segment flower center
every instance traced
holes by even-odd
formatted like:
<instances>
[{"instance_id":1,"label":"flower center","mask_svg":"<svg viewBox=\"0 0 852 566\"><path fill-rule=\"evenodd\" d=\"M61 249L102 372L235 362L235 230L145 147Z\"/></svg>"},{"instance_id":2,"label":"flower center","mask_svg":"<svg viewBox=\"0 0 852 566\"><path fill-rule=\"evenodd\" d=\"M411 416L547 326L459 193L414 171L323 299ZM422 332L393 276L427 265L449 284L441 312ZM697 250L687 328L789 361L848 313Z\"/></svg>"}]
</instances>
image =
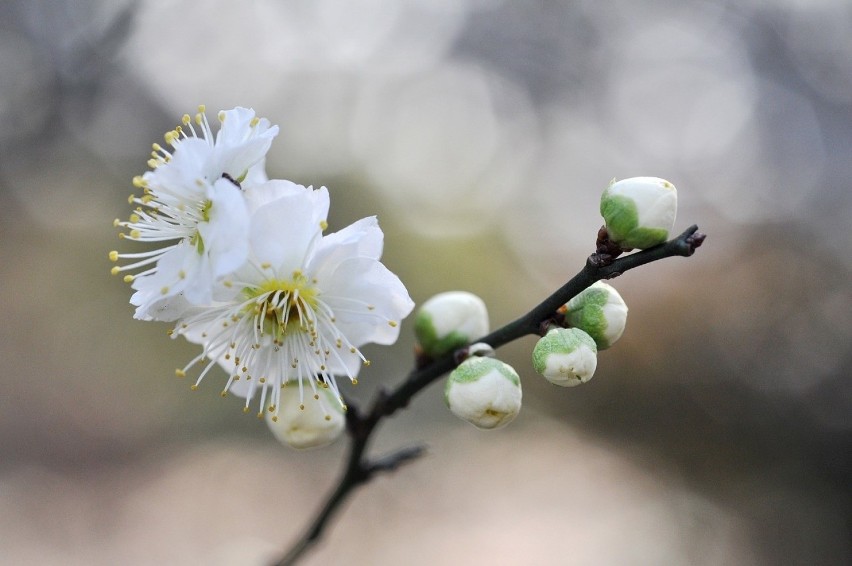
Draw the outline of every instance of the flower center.
<instances>
[{"instance_id":1,"label":"flower center","mask_svg":"<svg viewBox=\"0 0 852 566\"><path fill-rule=\"evenodd\" d=\"M243 311L254 317L254 328L265 334L270 334L274 337L279 338L293 332L307 332L314 335L316 328L316 312L318 305L318 289L314 286L315 282L310 280L300 271L295 271L291 279L282 279L274 278L265 280L258 286L244 288L243 293L246 300L251 302Z\"/></svg>"}]
</instances>

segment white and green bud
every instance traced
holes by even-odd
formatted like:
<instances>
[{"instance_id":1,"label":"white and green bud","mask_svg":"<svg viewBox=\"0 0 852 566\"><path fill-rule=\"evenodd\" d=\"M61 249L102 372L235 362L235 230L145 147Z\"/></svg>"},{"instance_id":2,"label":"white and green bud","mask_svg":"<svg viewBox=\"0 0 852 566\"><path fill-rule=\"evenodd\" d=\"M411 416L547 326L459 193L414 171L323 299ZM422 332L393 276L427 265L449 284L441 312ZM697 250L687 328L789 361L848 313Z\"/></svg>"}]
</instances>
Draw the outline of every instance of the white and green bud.
<instances>
[{"instance_id":1,"label":"white and green bud","mask_svg":"<svg viewBox=\"0 0 852 566\"><path fill-rule=\"evenodd\" d=\"M538 341L533 351L532 358L534 369L552 383L564 387L575 386L588 381L592 378L597 365L597 348L594 340L585 332L577 328L554 328Z\"/></svg>"},{"instance_id":2,"label":"white and green bud","mask_svg":"<svg viewBox=\"0 0 852 566\"><path fill-rule=\"evenodd\" d=\"M494 358L473 356L468 358L452 371L446 381L444 395L446 404L454 414L481 429L495 429L506 425L516 417L521 408L522 394L520 379L517 373L511 366Z\"/></svg>"},{"instance_id":3,"label":"white and green bud","mask_svg":"<svg viewBox=\"0 0 852 566\"><path fill-rule=\"evenodd\" d=\"M415 318L415 332L420 349L426 354L432 357L439 357L464 346L488 333L489 327L489 320L486 305L477 295L463 291L451 291L438 294L425 301L419 309Z\"/></svg>"},{"instance_id":4,"label":"white and green bud","mask_svg":"<svg viewBox=\"0 0 852 566\"><path fill-rule=\"evenodd\" d=\"M600 211L605 221L609 239L624 249L646 249L667 241L674 224L677 207L677 191L673 184L663 179L654 177L633 177L616 182L612 182L604 191L601 198Z\"/></svg>"},{"instance_id":5,"label":"white and green bud","mask_svg":"<svg viewBox=\"0 0 852 566\"><path fill-rule=\"evenodd\" d=\"M598 350L603 350L609 348L621 337L626 325L628 310L626 303L614 287L599 280L573 298L560 309L568 326L580 329L590 335L595 342Z\"/></svg>"},{"instance_id":6,"label":"white and green bud","mask_svg":"<svg viewBox=\"0 0 852 566\"><path fill-rule=\"evenodd\" d=\"M340 402L329 389L319 388L314 396L309 389L304 390L304 399L300 400L299 382L290 382L281 390L280 405L266 412L266 421L271 431L279 442L298 449L316 448L328 445L335 441L345 430L345 417Z\"/></svg>"}]
</instances>

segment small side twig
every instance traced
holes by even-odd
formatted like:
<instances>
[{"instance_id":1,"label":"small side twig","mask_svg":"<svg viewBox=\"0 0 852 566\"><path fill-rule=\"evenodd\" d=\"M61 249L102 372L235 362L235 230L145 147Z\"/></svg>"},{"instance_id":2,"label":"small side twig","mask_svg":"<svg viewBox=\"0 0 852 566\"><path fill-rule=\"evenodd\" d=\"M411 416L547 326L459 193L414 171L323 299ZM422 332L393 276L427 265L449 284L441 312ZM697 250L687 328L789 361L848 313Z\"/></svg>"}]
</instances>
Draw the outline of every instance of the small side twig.
<instances>
[{"instance_id":1,"label":"small side twig","mask_svg":"<svg viewBox=\"0 0 852 566\"><path fill-rule=\"evenodd\" d=\"M381 389L374 399L368 412L362 414L358 408L350 404L347 414L347 432L350 438L350 452L343 475L304 534L276 564L282 566L293 564L320 539L328 522L355 488L367 482L377 473L393 471L423 454L424 448L420 446L405 448L379 459L369 460L364 455L370 439L379 422L406 406L415 395L461 362L453 352L438 359L430 360L419 357L415 367L401 384L392 390ZM587 260L585 267L569 281L526 314L476 341L488 344L495 349L526 335L540 333L541 325L553 317L562 305L597 281L612 278L637 267L669 257L690 257L704 241L706 234L699 233L697 225L693 225L679 236L655 247L622 257L617 257L621 252L610 243L605 229L599 231L595 252Z\"/></svg>"}]
</instances>

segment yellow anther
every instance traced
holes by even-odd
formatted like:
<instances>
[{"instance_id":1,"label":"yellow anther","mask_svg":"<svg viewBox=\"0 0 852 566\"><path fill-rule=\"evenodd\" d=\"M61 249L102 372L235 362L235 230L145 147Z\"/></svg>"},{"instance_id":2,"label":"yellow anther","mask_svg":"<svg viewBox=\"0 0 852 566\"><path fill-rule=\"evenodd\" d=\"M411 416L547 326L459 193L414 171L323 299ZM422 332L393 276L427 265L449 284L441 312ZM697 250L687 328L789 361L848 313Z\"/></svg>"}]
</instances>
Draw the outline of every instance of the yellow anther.
<instances>
[{"instance_id":1,"label":"yellow anther","mask_svg":"<svg viewBox=\"0 0 852 566\"><path fill-rule=\"evenodd\" d=\"M135 278L133 275L129 274L124 276L123 280L125 283L129 283L133 282Z\"/></svg>"},{"instance_id":2,"label":"yellow anther","mask_svg":"<svg viewBox=\"0 0 852 566\"><path fill-rule=\"evenodd\" d=\"M222 390L224 391L220 392L220 396L223 398L227 397L228 393L226 390Z\"/></svg>"},{"instance_id":3,"label":"yellow anther","mask_svg":"<svg viewBox=\"0 0 852 566\"><path fill-rule=\"evenodd\" d=\"M152 169L156 169L159 164L158 160L153 159L149 159L147 162L148 167Z\"/></svg>"},{"instance_id":4,"label":"yellow anther","mask_svg":"<svg viewBox=\"0 0 852 566\"><path fill-rule=\"evenodd\" d=\"M272 421L277 423L278 421L278 416L273 416L272 419Z\"/></svg>"},{"instance_id":5,"label":"yellow anther","mask_svg":"<svg viewBox=\"0 0 852 566\"><path fill-rule=\"evenodd\" d=\"M196 391L198 389L198 385L194 384L190 386L190 388L192 391Z\"/></svg>"},{"instance_id":6,"label":"yellow anther","mask_svg":"<svg viewBox=\"0 0 852 566\"><path fill-rule=\"evenodd\" d=\"M264 417L264 413L261 411L256 414L256 415L258 419L262 419Z\"/></svg>"},{"instance_id":7,"label":"yellow anther","mask_svg":"<svg viewBox=\"0 0 852 566\"><path fill-rule=\"evenodd\" d=\"M224 111L220 111L217 115L217 117L220 122L224 122L225 118L226 115Z\"/></svg>"},{"instance_id":8,"label":"yellow anther","mask_svg":"<svg viewBox=\"0 0 852 566\"><path fill-rule=\"evenodd\" d=\"M186 273L184 270L180 270L178 274L180 279L185 279L186 277Z\"/></svg>"},{"instance_id":9,"label":"yellow anther","mask_svg":"<svg viewBox=\"0 0 852 566\"><path fill-rule=\"evenodd\" d=\"M203 114L204 113L206 112L206 105L202 104L201 103L198 107L198 112Z\"/></svg>"},{"instance_id":10,"label":"yellow anther","mask_svg":"<svg viewBox=\"0 0 852 566\"><path fill-rule=\"evenodd\" d=\"M352 378L351 381L352 385L357 385L358 383L358 379L356 378Z\"/></svg>"},{"instance_id":11,"label":"yellow anther","mask_svg":"<svg viewBox=\"0 0 852 566\"><path fill-rule=\"evenodd\" d=\"M111 268L110 273L113 275L117 275L121 270L119 266L115 266Z\"/></svg>"},{"instance_id":12,"label":"yellow anther","mask_svg":"<svg viewBox=\"0 0 852 566\"><path fill-rule=\"evenodd\" d=\"M167 286L163 286L160 291L162 295L166 295L169 291L169 287Z\"/></svg>"},{"instance_id":13,"label":"yellow anther","mask_svg":"<svg viewBox=\"0 0 852 566\"><path fill-rule=\"evenodd\" d=\"M299 408L301 409L299 410L304 410L305 408L304 404L300 404Z\"/></svg>"},{"instance_id":14,"label":"yellow anther","mask_svg":"<svg viewBox=\"0 0 852 566\"><path fill-rule=\"evenodd\" d=\"M181 378L186 377L186 373L184 370L180 369L176 369L175 372L175 374L176 376Z\"/></svg>"},{"instance_id":15,"label":"yellow anther","mask_svg":"<svg viewBox=\"0 0 852 566\"><path fill-rule=\"evenodd\" d=\"M162 150L162 147L156 142L152 144L152 149L154 152L158 152Z\"/></svg>"},{"instance_id":16,"label":"yellow anther","mask_svg":"<svg viewBox=\"0 0 852 566\"><path fill-rule=\"evenodd\" d=\"M134 213L130 215L129 220L132 223L138 223L140 222L140 218L139 215Z\"/></svg>"},{"instance_id":17,"label":"yellow anther","mask_svg":"<svg viewBox=\"0 0 852 566\"><path fill-rule=\"evenodd\" d=\"M323 220L319 222L321 223L320 224L321 230L325 231L328 227L328 225L327 221Z\"/></svg>"},{"instance_id":18,"label":"yellow anther","mask_svg":"<svg viewBox=\"0 0 852 566\"><path fill-rule=\"evenodd\" d=\"M249 411L250 410L249 407L243 407L243 413L246 413L246 415Z\"/></svg>"},{"instance_id":19,"label":"yellow anther","mask_svg":"<svg viewBox=\"0 0 852 566\"><path fill-rule=\"evenodd\" d=\"M192 118L188 115L190 114L184 114L181 119L181 123L184 125L188 125L190 123L191 119Z\"/></svg>"},{"instance_id":20,"label":"yellow anther","mask_svg":"<svg viewBox=\"0 0 852 566\"><path fill-rule=\"evenodd\" d=\"M133 204L136 199L136 195L132 194L128 196L128 202L129 204Z\"/></svg>"},{"instance_id":21,"label":"yellow anther","mask_svg":"<svg viewBox=\"0 0 852 566\"><path fill-rule=\"evenodd\" d=\"M117 251L114 250L109 252L109 257L110 261L117 261L119 257L119 255Z\"/></svg>"},{"instance_id":22,"label":"yellow anther","mask_svg":"<svg viewBox=\"0 0 852 566\"><path fill-rule=\"evenodd\" d=\"M393 327L394 328L398 326L398 323L395 321L388 321L389 326Z\"/></svg>"},{"instance_id":23,"label":"yellow anther","mask_svg":"<svg viewBox=\"0 0 852 566\"><path fill-rule=\"evenodd\" d=\"M143 177L139 175L133 177L132 182L133 186L139 188L144 188L147 184Z\"/></svg>"},{"instance_id":24,"label":"yellow anther","mask_svg":"<svg viewBox=\"0 0 852 566\"><path fill-rule=\"evenodd\" d=\"M267 269L271 268L271 264L267 262L265 262L261 264L261 266L263 269Z\"/></svg>"},{"instance_id":25,"label":"yellow anther","mask_svg":"<svg viewBox=\"0 0 852 566\"><path fill-rule=\"evenodd\" d=\"M259 123L260 119L259 117L255 116L250 121L250 126L253 127L254 127Z\"/></svg>"},{"instance_id":26,"label":"yellow anther","mask_svg":"<svg viewBox=\"0 0 852 566\"><path fill-rule=\"evenodd\" d=\"M364 360L363 364L366 368L367 367L371 365L371 361L369 360Z\"/></svg>"},{"instance_id":27,"label":"yellow anther","mask_svg":"<svg viewBox=\"0 0 852 566\"><path fill-rule=\"evenodd\" d=\"M331 416L329 415L325 415L325 417L324 417L326 421L330 421L331 420Z\"/></svg>"},{"instance_id":28,"label":"yellow anther","mask_svg":"<svg viewBox=\"0 0 852 566\"><path fill-rule=\"evenodd\" d=\"M115 220L114 218L113 225L115 227L119 227L121 224L121 220L117 218Z\"/></svg>"}]
</instances>

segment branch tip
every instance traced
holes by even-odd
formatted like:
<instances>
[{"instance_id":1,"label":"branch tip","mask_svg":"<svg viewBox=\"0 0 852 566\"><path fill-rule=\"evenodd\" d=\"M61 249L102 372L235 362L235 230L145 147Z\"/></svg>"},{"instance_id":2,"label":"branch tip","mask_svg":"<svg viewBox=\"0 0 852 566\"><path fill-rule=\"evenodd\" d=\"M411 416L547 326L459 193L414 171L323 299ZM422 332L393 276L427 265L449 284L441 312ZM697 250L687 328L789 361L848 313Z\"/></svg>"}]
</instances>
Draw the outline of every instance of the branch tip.
<instances>
[{"instance_id":1,"label":"branch tip","mask_svg":"<svg viewBox=\"0 0 852 566\"><path fill-rule=\"evenodd\" d=\"M365 470L370 475L380 472L391 472L423 455L426 451L426 445L416 445L410 447L404 448L381 458L365 463Z\"/></svg>"}]
</instances>

